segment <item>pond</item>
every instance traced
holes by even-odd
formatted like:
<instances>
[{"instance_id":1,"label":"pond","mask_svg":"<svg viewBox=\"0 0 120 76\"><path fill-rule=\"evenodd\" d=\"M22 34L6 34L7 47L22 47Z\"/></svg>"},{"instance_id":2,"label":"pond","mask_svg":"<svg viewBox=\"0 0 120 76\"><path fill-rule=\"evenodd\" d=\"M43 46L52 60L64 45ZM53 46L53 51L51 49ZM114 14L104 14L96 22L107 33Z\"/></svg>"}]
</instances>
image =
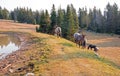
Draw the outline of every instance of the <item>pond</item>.
<instances>
[{"instance_id":1,"label":"pond","mask_svg":"<svg viewBox=\"0 0 120 76\"><path fill-rule=\"evenodd\" d=\"M20 49L20 43L19 38L16 38L18 37L14 34L0 34L0 59L1 59L13 52L19 49Z\"/></svg>"}]
</instances>

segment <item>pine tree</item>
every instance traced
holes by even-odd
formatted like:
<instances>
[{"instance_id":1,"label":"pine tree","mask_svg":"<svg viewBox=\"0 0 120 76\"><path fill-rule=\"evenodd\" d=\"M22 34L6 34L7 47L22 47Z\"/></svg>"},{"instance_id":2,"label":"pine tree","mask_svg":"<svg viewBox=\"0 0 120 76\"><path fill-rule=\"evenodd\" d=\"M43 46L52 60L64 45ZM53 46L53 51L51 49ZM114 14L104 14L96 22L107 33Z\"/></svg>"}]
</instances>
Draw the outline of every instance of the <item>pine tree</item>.
<instances>
[{"instance_id":1,"label":"pine tree","mask_svg":"<svg viewBox=\"0 0 120 76\"><path fill-rule=\"evenodd\" d=\"M45 33L45 25L46 27L45 20L45 15L44 10L42 10L40 16L40 24L39 31Z\"/></svg>"},{"instance_id":2,"label":"pine tree","mask_svg":"<svg viewBox=\"0 0 120 76\"><path fill-rule=\"evenodd\" d=\"M49 27L50 29L50 17L47 9L45 12L45 20L46 28L45 26L46 30L45 32L47 33L51 33L48 31L50 31Z\"/></svg>"},{"instance_id":3,"label":"pine tree","mask_svg":"<svg viewBox=\"0 0 120 76\"><path fill-rule=\"evenodd\" d=\"M57 24L57 17L55 7L54 3L51 11L51 17L50 18L51 20L50 31L52 35L53 33L54 26Z\"/></svg>"},{"instance_id":4,"label":"pine tree","mask_svg":"<svg viewBox=\"0 0 120 76\"><path fill-rule=\"evenodd\" d=\"M61 6L58 10L57 21L58 26L62 26L63 24L64 16L64 12L61 8Z\"/></svg>"},{"instance_id":5,"label":"pine tree","mask_svg":"<svg viewBox=\"0 0 120 76\"><path fill-rule=\"evenodd\" d=\"M112 19L113 21L113 15L112 6L108 3L107 7L106 5L107 13L106 24L107 28L106 26L106 31L109 33L113 32L112 28L113 30L113 24Z\"/></svg>"},{"instance_id":6,"label":"pine tree","mask_svg":"<svg viewBox=\"0 0 120 76\"><path fill-rule=\"evenodd\" d=\"M87 9L85 8L81 8L83 9L79 8L78 14L79 22L79 26L82 28L87 28L90 22L90 19L87 13Z\"/></svg>"},{"instance_id":7,"label":"pine tree","mask_svg":"<svg viewBox=\"0 0 120 76\"><path fill-rule=\"evenodd\" d=\"M64 21L65 12L62 8L61 10L61 6L58 10L57 21L57 25L61 27L62 31L62 37L66 37L64 35L65 30L64 27L64 24L65 26Z\"/></svg>"},{"instance_id":8,"label":"pine tree","mask_svg":"<svg viewBox=\"0 0 120 76\"><path fill-rule=\"evenodd\" d=\"M67 37L66 38L70 40L73 40L71 38L76 31L77 29L78 31L78 25L77 27L78 23L77 25L78 22L75 22L75 19L77 18L74 17L76 13L74 10L76 9L73 9L73 6L70 7L68 4L67 9L66 18L67 22L66 20L67 24L66 22L67 26L66 24L67 29L66 27L66 33ZM76 23L76 24L75 25L75 23Z\"/></svg>"},{"instance_id":9,"label":"pine tree","mask_svg":"<svg viewBox=\"0 0 120 76\"><path fill-rule=\"evenodd\" d=\"M95 6L92 11L90 8L89 13L89 17L91 21L90 22L89 27L88 25L88 30L91 30L96 32L97 30L98 25L97 22L97 10Z\"/></svg>"},{"instance_id":10,"label":"pine tree","mask_svg":"<svg viewBox=\"0 0 120 76\"><path fill-rule=\"evenodd\" d=\"M41 13L40 18L40 27L39 28L40 32L47 33L49 33L50 21L50 17L47 10L44 12L44 9Z\"/></svg>"},{"instance_id":11,"label":"pine tree","mask_svg":"<svg viewBox=\"0 0 120 76\"><path fill-rule=\"evenodd\" d=\"M78 31L79 27L78 16L76 12L76 10L72 4L71 5L71 9L73 17L74 23L74 25L73 29L74 27L73 32L76 32L77 29Z\"/></svg>"},{"instance_id":12,"label":"pine tree","mask_svg":"<svg viewBox=\"0 0 120 76\"><path fill-rule=\"evenodd\" d=\"M34 17L36 21L36 24L40 24L40 13L37 9L34 13Z\"/></svg>"},{"instance_id":13,"label":"pine tree","mask_svg":"<svg viewBox=\"0 0 120 76\"><path fill-rule=\"evenodd\" d=\"M113 6L113 19L112 17L113 20L112 25L113 23L112 29L113 31L111 32L115 33L116 30L119 25L118 22L118 18L119 20L118 15L118 7L116 3L114 3Z\"/></svg>"},{"instance_id":14,"label":"pine tree","mask_svg":"<svg viewBox=\"0 0 120 76\"><path fill-rule=\"evenodd\" d=\"M0 5L0 19L2 19L2 7Z\"/></svg>"},{"instance_id":15,"label":"pine tree","mask_svg":"<svg viewBox=\"0 0 120 76\"><path fill-rule=\"evenodd\" d=\"M9 11L5 8L0 11L1 15L1 19L9 19Z\"/></svg>"}]
</instances>

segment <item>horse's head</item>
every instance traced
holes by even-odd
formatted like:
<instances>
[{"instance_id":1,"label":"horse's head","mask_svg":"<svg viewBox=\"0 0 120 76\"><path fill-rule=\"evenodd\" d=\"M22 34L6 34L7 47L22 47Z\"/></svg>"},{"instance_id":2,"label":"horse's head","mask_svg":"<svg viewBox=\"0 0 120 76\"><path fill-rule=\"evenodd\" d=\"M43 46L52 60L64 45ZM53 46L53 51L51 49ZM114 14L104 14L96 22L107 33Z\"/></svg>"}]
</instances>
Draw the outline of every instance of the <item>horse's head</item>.
<instances>
[{"instance_id":1,"label":"horse's head","mask_svg":"<svg viewBox=\"0 0 120 76\"><path fill-rule=\"evenodd\" d=\"M87 36L84 34L82 34L82 37L85 38Z\"/></svg>"}]
</instances>

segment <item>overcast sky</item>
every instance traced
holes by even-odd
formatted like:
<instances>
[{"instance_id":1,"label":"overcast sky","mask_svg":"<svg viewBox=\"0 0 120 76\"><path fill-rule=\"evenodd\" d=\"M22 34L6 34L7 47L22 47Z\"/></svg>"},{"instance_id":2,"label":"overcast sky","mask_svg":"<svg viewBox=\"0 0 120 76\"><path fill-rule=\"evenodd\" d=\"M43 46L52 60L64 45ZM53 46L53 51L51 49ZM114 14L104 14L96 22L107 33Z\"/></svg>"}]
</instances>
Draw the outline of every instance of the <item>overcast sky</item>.
<instances>
[{"instance_id":1,"label":"overcast sky","mask_svg":"<svg viewBox=\"0 0 120 76\"><path fill-rule=\"evenodd\" d=\"M73 5L76 9L77 10L80 8L87 6L85 7L89 8L93 8L95 5L98 10L99 8L103 11L106 6L108 3L109 2L112 6L115 2L118 6L119 8L120 6L119 7L120 3L120 0L0 0L0 5L3 9L5 7L6 8L10 11L17 7L26 7L30 8L35 11L36 10L47 9L49 12L52 8L52 5L55 4L56 9L60 7L61 5L61 8L66 9L67 5L69 4L73 4Z\"/></svg>"}]
</instances>

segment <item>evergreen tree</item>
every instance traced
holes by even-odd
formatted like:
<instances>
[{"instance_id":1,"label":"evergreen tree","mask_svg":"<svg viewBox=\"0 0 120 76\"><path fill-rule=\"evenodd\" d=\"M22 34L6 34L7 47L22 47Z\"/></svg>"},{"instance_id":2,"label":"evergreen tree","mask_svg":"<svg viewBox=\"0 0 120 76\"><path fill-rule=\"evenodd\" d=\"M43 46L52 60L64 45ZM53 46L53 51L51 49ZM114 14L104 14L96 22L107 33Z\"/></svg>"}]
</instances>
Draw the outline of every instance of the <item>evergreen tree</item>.
<instances>
[{"instance_id":1,"label":"evergreen tree","mask_svg":"<svg viewBox=\"0 0 120 76\"><path fill-rule=\"evenodd\" d=\"M93 22L93 13L92 9L89 9L89 14L88 14L90 21L90 22L88 26L87 30L92 30L93 32L92 28Z\"/></svg>"},{"instance_id":2,"label":"evergreen tree","mask_svg":"<svg viewBox=\"0 0 120 76\"><path fill-rule=\"evenodd\" d=\"M0 19L4 18L2 16L2 7L0 5Z\"/></svg>"},{"instance_id":3,"label":"evergreen tree","mask_svg":"<svg viewBox=\"0 0 120 76\"><path fill-rule=\"evenodd\" d=\"M92 12L91 8L89 11L89 17L91 21L90 22L89 27L88 25L88 30L91 30L97 32L99 25L101 21L100 18L101 14L99 10L96 9L96 7L94 7Z\"/></svg>"},{"instance_id":4,"label":"evergreen tree","mask_svg":"<svg viewBox=\"0 0 120 76\"><path fill-rule=\"evenodd\" d=\"M82 28L87 28L90 22L90 19L87 13L87 9L85 8L81 8L83 9L79 8L78 15L79 22L79 26Z\"/></svg>"},{"instance_id":5,"label":"evergreen tree","mask_svg":"<svg viewBox=\"0 0 120 76\"><path fill-rule=\"evenodd\" d=\"M61 9L61 6L58 10L57 21L57 25L61 27L62 31L62 36L64 37L65 28L64 25L65 25L64 22L65 11Z\"/></svg>"},{"instance_id":6,"label":"evergreen tree","mask_svg":"<svg viewBox=\"0 0 120 76\"><path fill-rule=\"evenodd\" d=\"M42 10L40 16L40 25L39 29L41 33L42 32L45 33L45 25L46 27L45 20L45 15L44 10Z\"/></svg>"},{"instance_id":7,"label":"evergreen tree","mask_svg":"<svg viewBox=\"0 0 120 76\"><path fill-rule=\"evenodd\" d=\"M76 10L72 4L71 5L71 9L73 16L74 24L74 28L73 26L74 29L74 33L79 27L79 25L78 16L76 12Z\"/></svg>"},{"instance_id":8,"label":"evergreen tree","mask_svg":"<svg viewBox=\"0 0 120 76\"><path fill-rule=\"evenodd\" d=\"M66 14L65 10L63 10L63 24L61 25L62 31L62 36L65 38L67 38L67 27L68 29L67 20L67 12Z\"/></svg>"},{"instance_id":9,"label":"evergreen tree","mask_svg":"<svg viewBox=\"0 0 120 76\"><path fill-rule=\"evenodd\" d=\"M55 7L54 3L51 11L51 15L50 19L51 19L50 31L53 35L53 31L54 27L57 23L57 17Z\"/></svg>"},{"instance_id":10,"label":"evergreen tree","mask_svg":"<svg viewBox=\"0 0 120 76\"><path fill-rule=\"evenodd\" d=\"M40 32L47 33L49 33L50 21L50 17L47 10L44 12L44 9L41 13L40 20L40 27L39 28Z\"/></svg>"},{"instance_id":11,"label":"evergreen tree","mask_svg":"<svg viewBox=\"0 0 120 76\"><path fill-rule=\"evenodd\" d=\"M50 21L51 23L50 18L48 11L47 9L45 12L45 20L46 28L45 26L46 30L45 32L47 33L51 33L49 32L50 30Z\"/></svg>"},{"instance_id":12,"label":"evergreen tree","mask_svg":"<svg viewBox=\"0 0 120 76\"><path fill-rule=\"evenodd\" d=\"M61 8L61 6L58 10L57 21L58 26L62 26L63 24L64 16L64 12Z\"/></svg>"},{"instance_id":13,"label":"evergreen tree","mask_svg":"<svg viewBox=\"0 0 120 76\"><path fill-rule=\"evenodd\" d=\"M36 24L40 24L40 13L37 9L35 13L34 11L34 16L36 23Z\"/></svg>"},{"instance_id":14,"label":"evergreen tree","mask_svg":"<svg viewBox=\"0 0 120 76\"><path fill-rule=\"evenodd\" d=\"M6 8L2 9L0 6L0 19L9 19L9 12Z\"/></svg>"},{"instance_id":15,"label":"evergreen tree","mask_svg":"<svg viewBox=\"0 0 120 76\"><path fill-rule=\"evenodd\" d=\"M76 25L74 24L78 22L74 22L76 21L73 19L75 19L74 15L76 14L72 14L77 12L74 11L73 13L73 6L69 6L68 4L67 8L66 19L67 20L66 23L67 21L66 25L67 23L66 27L67 25L66 32L66 38L70 40L73 40L71 38L76 31L77 29L78 31L78 25L77 27L78 24Z\"/></svg>"},{"instance_id":16,"label":"evergreen tree","mask_svg":"<svg viewBox=\"0 0 120 76\"><path fill-rule=\"evenodd\" d=\"M70 39L70 38L72 34L71 35L72 31L71 30L73 29L71 29L74 23L72 22L74 22L73 19L72 15L73 17L72 12L70 6L68 4L67 8L66 17L66 33L65 31L66 35L66 38L69 39Z\"/></svg>"},{"instance_id":17,"label":"evergreen tree","mask_svg":"<svg viewBox=\"0 0 120 76\"><path fill-rule=\"evenodd\" d=\"M115 33L120 35L120 11L118 11L118 24L116 28Z\"/></svg>"},{"instance_id":18,"label":"evergreen tree","mask_svg":"<svg viewBox=\"0 0 120 76\"><path fill-rule=\"evenodd\" d=\"M100 9L98 10L97 11L96 17L97 15L96 20L97 24L98 24L96 32L104 33L105 31L104 23L105 21L104 16L102 14Z\"/></svg>"},{"instance_id":19,"label":"evergreen tree","mask_svg":"<svg viewBox=\"0 0 120 76\"><path fill-rule=\"evenodd\" d=\"M113 31L111 32L115 33L118 26L119 26L118 21L119 20L118 15L118 7L116 3L114 3L113 8L113 19L112 17L113 20L112 25L113 23L112 29Z\"/></svg>"},{"instance_id":20,"label":"evergreen tree","mask_svg":"<svg viewBox=\"0 0 120 76\"><path fill-rule=\"evenodd\" d=\"M108 2L108 5L106 6L107 12L106 10L107 13L106 24L107 28L106 26L106 31L110 33L112 30L112 25L113 27L112 22L112 7Z\"/></svg>"}]
</instances>

